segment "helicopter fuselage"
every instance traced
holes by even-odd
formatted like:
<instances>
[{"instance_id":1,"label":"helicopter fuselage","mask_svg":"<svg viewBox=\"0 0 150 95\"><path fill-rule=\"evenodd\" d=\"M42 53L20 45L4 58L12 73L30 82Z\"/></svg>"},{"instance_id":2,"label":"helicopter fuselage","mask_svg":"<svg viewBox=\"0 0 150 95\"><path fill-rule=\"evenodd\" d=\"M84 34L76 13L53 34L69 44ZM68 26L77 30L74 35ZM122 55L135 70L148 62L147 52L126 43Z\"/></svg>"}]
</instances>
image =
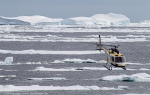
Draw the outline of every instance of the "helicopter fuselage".
<instances>
[{"instance_id":1,"label":"helicopter fuselage","mask_svg":"<svg viewBox=\"0 0 150 95\"><path fill-rule=\"evenodd\" d=\"M124 55L123 57L123 54L119 53L119 51L115 48L108 49L103 46L99 46L100 50L103 50L107 55L107 63L105 67L107 67L108 62L109 63L115 67L120 67L124 69L125 69L126 63L125 65L126 60ZM111 65L109 68L110 69L112 69Z\"/></svg>"}]
</instances>

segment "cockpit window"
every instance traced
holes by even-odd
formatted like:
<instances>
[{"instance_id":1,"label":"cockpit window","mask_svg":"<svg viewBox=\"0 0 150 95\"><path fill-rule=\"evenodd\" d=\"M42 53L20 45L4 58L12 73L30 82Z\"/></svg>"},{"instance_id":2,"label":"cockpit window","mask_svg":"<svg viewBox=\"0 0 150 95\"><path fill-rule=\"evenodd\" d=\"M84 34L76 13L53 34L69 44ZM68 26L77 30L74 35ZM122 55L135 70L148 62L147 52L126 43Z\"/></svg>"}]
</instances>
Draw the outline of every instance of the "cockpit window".
<instances>
[{"instance_id":1,"label":"cockpit window","mask_svg":"<svg viewBox=\"0 0 150 95\"><path fill-rule=\"evenodd\" d=\"M115 61L116 63L120 63L125 62L125 57L121 56L123 57L115 57Z\"/></svg>"},{"instance_id":2,"label":"cockpit window","mask_svg":"<svg viewBox=\"0 0 150 95\"><path fill-rule=\"evenodd\" d=\"M114 58L115 57L111 56L111 59L114 63Z\"/></svg>"}]
</instances>

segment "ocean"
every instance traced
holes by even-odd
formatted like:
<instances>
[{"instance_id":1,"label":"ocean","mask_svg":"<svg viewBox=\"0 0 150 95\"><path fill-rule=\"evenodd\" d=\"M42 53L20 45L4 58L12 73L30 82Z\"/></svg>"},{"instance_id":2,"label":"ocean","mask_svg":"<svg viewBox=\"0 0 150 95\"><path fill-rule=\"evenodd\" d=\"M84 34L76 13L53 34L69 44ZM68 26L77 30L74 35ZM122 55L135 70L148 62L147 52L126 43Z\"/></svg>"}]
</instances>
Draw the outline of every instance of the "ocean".
<instances>
[{"instance_id":1,"label":"ocean","mask_svg":"<svg viewBox=\"0 0 150 95\"><path fill-rule=\"evenodd\" d=\"M0 34L0 61L2 61L0 68L0 94L3 95L108 95L139 94L150 94L150 60L149 56L150 52L149 46L150 48L150 33L146 32L83 32L57 32L53 31L49 32L36 32L13 32ZM107 55L104 52L95 50L98 42L98 35L101 35L103 44L119 45L119 50L126 58L127 65L126 67L127 71L120 68L113 68L112 72L103 67L106 62ZM13 58L13 62L7 63L3 60L8 57ZM124 81L123 78L131 79L133 81ZM107 46L108 49L112 47Z\"/></svg>"}]
</instances>

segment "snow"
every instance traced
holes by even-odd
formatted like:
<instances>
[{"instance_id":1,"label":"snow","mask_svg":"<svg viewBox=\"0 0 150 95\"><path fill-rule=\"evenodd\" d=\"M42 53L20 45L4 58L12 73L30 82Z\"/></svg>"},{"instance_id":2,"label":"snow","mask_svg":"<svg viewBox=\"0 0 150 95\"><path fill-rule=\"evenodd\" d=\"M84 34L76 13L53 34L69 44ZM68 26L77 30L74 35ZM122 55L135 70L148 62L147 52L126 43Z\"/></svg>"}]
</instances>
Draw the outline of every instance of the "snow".
<instances>
[{"instance_id":1,"label":"snow","mask_svg":"<svg viewBox=\"0 0 150 95\"><path fill-rule=\"evenodd\" d=\"M52 86L54 85L48 86L41 86L37 85L25 86L21 86L7 85L0 85L1 92L2 91L26 91L41 90L39 91L43 90L41 91L46 90L124 90L122 89L118 87L119 88L109 87L99 87L94 85L92 86L83 86L79 85L67 86Z\"/></svg>"},{"instance_id":2,"label":"snow","mask_svg":"<svg viewBox=\"0 0 150 95\"><path fill-rule=\"evenodd\" d=\"M150 82L150 75L146 73L135 73L137 74L129 75L115 75L107 76L100 78L100 81L123 81L136 82Z\"/></svg>"}]
</instances>

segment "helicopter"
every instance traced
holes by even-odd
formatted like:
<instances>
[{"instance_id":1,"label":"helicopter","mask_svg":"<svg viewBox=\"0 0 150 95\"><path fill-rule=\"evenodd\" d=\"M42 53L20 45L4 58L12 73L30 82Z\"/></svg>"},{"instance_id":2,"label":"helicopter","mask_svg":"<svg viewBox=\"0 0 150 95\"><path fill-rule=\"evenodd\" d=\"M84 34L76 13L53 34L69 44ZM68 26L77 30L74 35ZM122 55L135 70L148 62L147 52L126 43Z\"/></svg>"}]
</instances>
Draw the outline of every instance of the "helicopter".
<instances>
[{"instance_id":1,"label":"helicopter","mask_svg":"<svg viewBox=\"0 0 150 95\"><path fill-rule=\"evenodd\" d=\"M95 49L100 51L103 50L107 55L107 61L106 65L102 65L105 67L109 70L112 70L113 65L115 67L119 67L125 70L127 69L125 68L126 64L125 61L126 63L126 59L124 55L120 53L118 49L119 45L105 45L101 44L101 37L99 34L99 44L97 44L97 49ZM108 46L112 48L108 49L104 46Z\"/></svg>"}]
</instances>

